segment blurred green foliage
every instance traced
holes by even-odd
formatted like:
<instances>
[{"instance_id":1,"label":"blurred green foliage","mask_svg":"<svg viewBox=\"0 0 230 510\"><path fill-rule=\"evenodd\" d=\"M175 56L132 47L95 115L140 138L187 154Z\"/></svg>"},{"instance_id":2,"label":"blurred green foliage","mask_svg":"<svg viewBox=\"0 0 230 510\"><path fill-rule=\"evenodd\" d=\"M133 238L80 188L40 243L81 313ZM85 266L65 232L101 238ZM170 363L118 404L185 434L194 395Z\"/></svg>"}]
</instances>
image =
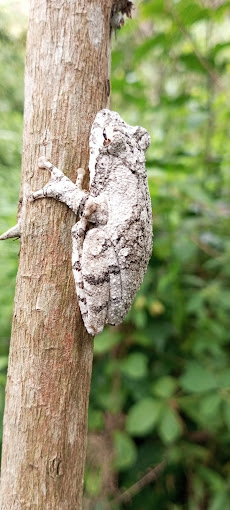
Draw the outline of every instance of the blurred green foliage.
<instances>
[{"instance_id":1,"label":"blurred green foliage","mask_svg":"<svg viewBox=\"0 0 230 510\"><path fill-rule=\"evenodd\" d=\"M16 20L14 8L6 8L2 5L0 9L0 132L0 187L1 191L0 210L0 232L2 233L15 224L20 182L20 168L22 144L23 87L24 60L26 35L25 30L25 19L18 13ZM5 387L6 379L7 358L8 352L15 282L18 262L18 256L19 246L18 242L2 242L0 248L0 273L1 277L0 294L0 440L2 436L2 425Z\"/></svg>"},{"instance_id":2,"label":"blurred green foliage","mask_svg":"<svg viewBox=\"0 0 230 510\"><path fill-rule=\"evenodd\" d=\"M131 508L137 510L224 510L230 507L230 295L229 182L230 146L229 142L230 124L230 41L229 36L230 2L206 0L144 0L136 4L136 15L116 36L112 58L112 108L120 112L128 123L144 125L149 131L153 140L146 156L154 219L154 250L147 274L130 313L121 327L107 329L95 339L95 354L89 414L89 443L86 475L85 508L94 510ZM14 225L19 182L22 121L22 96L24 32L14 33L9 15L0 25L0 70L2 78L0 86L0 139L1 231ZM8 241L0 245L1 280L0 303L0 380L1 414L17 258L18 243ZM101 445L94 452L93 444Z\"/></svg>"}]
</instances>

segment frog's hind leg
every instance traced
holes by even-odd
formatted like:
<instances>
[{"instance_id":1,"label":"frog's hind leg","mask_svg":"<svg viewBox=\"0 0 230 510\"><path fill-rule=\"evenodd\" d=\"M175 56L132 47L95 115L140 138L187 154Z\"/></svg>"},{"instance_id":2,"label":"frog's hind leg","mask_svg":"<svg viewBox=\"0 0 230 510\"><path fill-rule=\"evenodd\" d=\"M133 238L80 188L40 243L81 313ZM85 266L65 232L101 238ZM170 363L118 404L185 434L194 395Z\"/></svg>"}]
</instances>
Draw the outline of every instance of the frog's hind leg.
<instances>
[{"instance_id":1,"label":"frog's hind leg","mask_svg":"<svg viewBox=\"0 0 230 510\"><path fill-rule=\"evenodd\" d=\"M84 324L88 332L93 335L100 333L103 329L106 320L109 297L109 280L107 268L107 260L104 254L104 247L105 237L104 232L97 228L93 228L87 231L88 223L86 218L82 217L80 221L73 226L72 231L73 247L72 264L79 306Z\"/></svg>"},{"instance_id":2,"label":"frog's hind leg","mask_svg":"<svg viewBox=\"0 0 230 510\"><path fill-rule=\"evenodd\" d=\"M88 230L85 237L82 255L82 274L87 303L88 315L85 321L86 326L88 331L92 331L96 334L100 333L103 329L106 323L114 324L117 323L116 318L119 314L122 303L122 299L121 276L114 248L106 229L101 226Z\"/></svg>"},{"instance_id":3,"label":"frog's hind leg","mask_svg":"<svg viewBox=\"0 0 230 510\"><path fill-rule=\"evenodd\" d=\"M100 227L94 227L87 231L84 241L82 255L82 275L87 307L87 316L83 317L86 328L88 332L95 335L100 333L102 331L107 320L107 316L110 293L107 249L107 233Z\"/></svg>"}]
</instances>

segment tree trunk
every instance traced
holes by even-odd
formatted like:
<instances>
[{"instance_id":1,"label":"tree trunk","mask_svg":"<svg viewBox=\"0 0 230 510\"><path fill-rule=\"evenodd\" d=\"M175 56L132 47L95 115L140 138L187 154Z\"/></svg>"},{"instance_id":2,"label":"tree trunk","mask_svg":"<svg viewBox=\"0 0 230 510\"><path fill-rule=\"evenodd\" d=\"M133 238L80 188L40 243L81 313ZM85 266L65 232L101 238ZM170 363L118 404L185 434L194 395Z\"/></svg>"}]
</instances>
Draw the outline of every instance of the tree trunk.
<instances>
[{"instance_id":1,"label":"tree trunk","mask_svg":"<svg viewBox=\"0 0 230 510\"><path fill-rule=\"evenodd\" d=\"M76 298L71 266L71 228L77 219L66 206L50 199L30 203L25 201L27 191L39 189L47 182L48 174L37 167L38 156L45 155L74 181L78 167L88 168L88 145L91 125L97 112L109 103L110 48L110 15L115 3L118 9L124 1L106 0L31 0L25 78L25 102L21 193L24 198L21 210L22 231L19 268L17 279L5 406L1 488L1 510L39 509L44 510L79 510L82 506L82 492L87 432L87 416L93 352L93 338L89 336L83 326Z\"/></svg>"}]
</instances>

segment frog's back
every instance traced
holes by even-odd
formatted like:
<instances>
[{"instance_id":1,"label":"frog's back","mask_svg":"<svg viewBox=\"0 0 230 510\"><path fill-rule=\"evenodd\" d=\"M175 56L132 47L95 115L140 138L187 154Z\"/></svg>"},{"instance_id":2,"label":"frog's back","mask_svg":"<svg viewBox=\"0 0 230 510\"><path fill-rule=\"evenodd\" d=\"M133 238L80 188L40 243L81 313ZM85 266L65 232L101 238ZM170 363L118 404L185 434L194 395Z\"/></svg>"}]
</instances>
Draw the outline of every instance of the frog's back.
<instances>
[{"instance_id":1,"label":"frog's back","mask_svg":"<svg viewBox=\"0 0 230 510\"><path fill-rule=\"evenodd\" d=\"M107 201L108 209L108 223L102 228L106 230L107 237L113 245L119 273L119 279L121 286L121 294L118 302L109 301L106 323L119 324L128 312L135 295L143 280L152 251L152 212L145 165L145 152L150 140L149 136L146 130L142 128L129 126L117 115L114 119L111 111L108 117L103 132L104 142L98 150L95 162L95 172L91 181L90 192L92 196L103 195ZM99 126L102 119L100 111L99 116Z\"/></svg>"}]
</instances>

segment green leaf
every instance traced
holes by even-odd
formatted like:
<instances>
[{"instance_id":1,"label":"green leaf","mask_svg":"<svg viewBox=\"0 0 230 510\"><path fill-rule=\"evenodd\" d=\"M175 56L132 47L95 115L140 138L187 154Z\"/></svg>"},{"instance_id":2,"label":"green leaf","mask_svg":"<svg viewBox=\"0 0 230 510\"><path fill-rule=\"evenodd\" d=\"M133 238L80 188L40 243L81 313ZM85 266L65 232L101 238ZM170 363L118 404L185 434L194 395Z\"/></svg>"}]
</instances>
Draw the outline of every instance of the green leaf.
<instances>
[{"instance_id":1,"label":"green leaf","mask_svg":"<svg viewBox=\"0 0 230 510\"><path fill-rule=\"evenodd\" d=\"M154 47L158 46L162 47L166 43L167 45L167 38L166 38L164 33L159 33L155 35L155 37L147 39L142 44L137 47L134 56L134 62L136 63L148 55L148 53L153 51Z\"/></svg>"},{"instance_id":2,"label":"green leaf","mask_svg":"<svg viewBox=\"0 0 230 510\"><path fill-rule=\"evenodd\" d=\"M164 5L162 1L163 0L155 0L152 2L153 1L142 2L141 6L142 8L142 16L147 18L147 19L154 14L154 15L158 14L162 14L163 11L164 13Z\"/></svg>"},{"instance_id":3,"label":"green leaf","mask_svg":"<svg viewBox=\"0 0 230 510\"><path fill-rule=\"evenodd\" d=\"M180 379L181 387L186 391L194 393L209 391L217 388L217 383L215 375L208 370L197 362L188 362L183 376Z\"/></svg>"},{"instance_id":4,"label":"green leaf","mask_svg":"<svg viewBox=\"0 0 230 510\"><path fill-rule=\"evenodd\" d=\"M123 373L131 378L138 379L143 378L147 373L147 364L148 360L146 355L141 353L135 352L137 353L131 353L126 359L122 360L121 364L120 365L121 370Z\"/></svg>"},{"instance_id":5,"label":"green leaf","mask_svg":"<svg viewBox=\"0 0 230 510\"><path fill-rule=\"evenodd\" d=\"M175 411L169 407L164 411L164 412L161 417L161 419L158 427L158 431L161 438L164 443L167 444L171 442L175 441L179 438L182 433L182 426L179 417Z\"/></svg>"},{"instance_id":6,"label":"green leaf","mask_svg":"<svg viewBox=\"0 0 230 510\"><path fill-rule=\"evenodd\" d=\"M111 412L112 413L116 413L120 412L123 406L126 399L126 388L120 389L120 391L113 391L115 392L108 391L108 389L104 388L97 396L97 401L100 406L104 409Z\"/></svg>"},{"instance_id":7,"label":"green leaf","mask_svg":"<svg viewBox=\"0 0 230 510\"><path fill-rule=\"evenodd\" d=\"M165 376L158 379L157 382L152 385L152 390L153 394L159 397L166 398L168 398L172 396L177 386L177 383L175 379L169 376Z\"/></svg>"},{"instance_id":8,"label":"green leaf","mask_svg":"<svg viewBox=\"0 0 230 510\"><path fill-rule=\"evenodd\" d=\"M88 426L89 430L99 430L103 429L104 425L104 421L103 414L101 411L93 409L90 406L88 414Z\"/></svg>"},{"instance_id":9,"label":"green leaf","mask_svg":"<svg viewBox=\"0 0 230 510\"><path fill-rule=\"evenodd\" d=\"M4 374L0 374L0 386L5 387L7 379L6 375Z\"/></svg>"},{"instance_id":10,"label":"green leaf","mask_svg":"<svg viewBox=\"0 0 230 510\"><path fill-rule=\"evenodd\" d=\"M111 329L107 328L103 331L103 332L95 337L94 342L94 353L97 354L103 354L110 351L111 349L121 341L121 335L116 331L112 331Z\"/></svg>"},{"instance_id":11,"label":"green leaf","mask_svg":"<svg viewBox=\"0 0 230 510\"><path fill-rule=\"evenodd\" d=\"M115 454L114 465L116 469L121 470L125 470L134 464L137 456L137 453L135 444L128 434L122 431L116 430L114 433L114 444Z\"/></svg>"},{"instance_id":12,"label":"green leaf","mask_svg":"<svg viewBox=\"0 0 230 510\"><path fill-rule=\"evenodd\" d=\"M93 497L97 496L100 493L102 484L102 474L100 469L96 469L98 470L92 470L86 471L85 478L85 487L88 494Z\"/></svg>"},{"instance_id":13,"label":"green leaf","mask_svg":"<svg viewBox=\"0 0 230 510\"><path fill-rule=\"evenodd\" d=\"M202 397L199 408L204 424L206 421L209 425L211 419L214 422L220 418L220 414L219 414L222 401L221 396L218 394L211 392L211 394L206 395Z\"/></svg>"},{"instance_id":14,"label":"green leaf","mask_svg":"<svg viewBox=\"0 0 230 510\"><path fill-rule=\"evenodd\" d=\"M225 492L218 492L214 497L210 506L209 505L209 510L224 510L230 508L230 499L227 493Z\"/></svg>"},{"instance_id":15,"label":"green leaf","mask_svg":"<svg viewBox=\"0 0 230 510\"><path fill-rule=\"evenodd\" d=\"M229 431L230 429L230 401L228 400L227 400L223 402L223 413L224 421L228 428Z\"/></svg>"},{"instance_id":16,"label":"green leaf","mask_svg":"<svg viewBox=\"0 0 230 510\"><path fill-rule=\"evenodd\" d=\"M141 400L137 403L131 407L128 413L126 423L126 429L131 435L138 436L143 436L149 433L155 426L160 416L162 405L159 401L149 397Z\"/></svg>"},{"instance_id":17,"label":"green leaf","mask_svg":"<svg viewBox=\"0 0 230 510\"><path fill-rule=\"evenodd\" d=\"M216 492L220 491L224 491L225 485L225 481L220 475L220 474L206 467L207 466L200 465L197 470L198 471L201 478L210 486L211 490Z\"/></svg>"},{"instance_id":18,"label":"green leaf","mask_svg":"<svg viewBox=\"0 0 230 510\"><path fill-rule=\"evenodd\" d=\"M217 374L217 379L218 387L222 389L230 389L230 369L226 369Z\"/></svg>"},{"instance_id":19,"label":"green leaf","mask_svg":"<svg viewBox=\"0 0 230 510\"><path fill-rule=\"evenodd\" d=\"M209 11L209 9L206 9L202 7L202 6L195 2L191 2L191 0L181 0L175 4L176 20L178 19L179 24L181 24L184 26L188 26L193 24L203 19L208 19Z\"/></svg>"},{"instance_id":20,"label":"green leaf","mask_svg":"<svg viewBox=\"0 0 230 510\"><path fill-rule=\"evenodd\" d=\"M7 368L8 364L8 357L6 356L1 356L0 359L0 370Z\"/></svg>"},{"instance_id":21,"label":"green leaf","mask_svg":"<svg viewBox=\"0 0 230 510\"><path fill-rule=\"evenodd\" d=\"M213 57L215 57L218 53L227 48L229 48L230 44L230 41L227 41L222 43L218 43L212 48L211 52Z\"/></svg>"},{"instance_id":22,"label":"green leaf","mask_svg":"<svg viewBox=\"0 0 230 510\"><path fill-rule=\"evenodd\" d=\"M136 344L145 347L154 345L153 344L153 339L150 337L151 336L146 334L146 330L140 331L142 330L136 330L136 331L133 335L133 340L135 343Z\"/></svg>"}]
</instances>

